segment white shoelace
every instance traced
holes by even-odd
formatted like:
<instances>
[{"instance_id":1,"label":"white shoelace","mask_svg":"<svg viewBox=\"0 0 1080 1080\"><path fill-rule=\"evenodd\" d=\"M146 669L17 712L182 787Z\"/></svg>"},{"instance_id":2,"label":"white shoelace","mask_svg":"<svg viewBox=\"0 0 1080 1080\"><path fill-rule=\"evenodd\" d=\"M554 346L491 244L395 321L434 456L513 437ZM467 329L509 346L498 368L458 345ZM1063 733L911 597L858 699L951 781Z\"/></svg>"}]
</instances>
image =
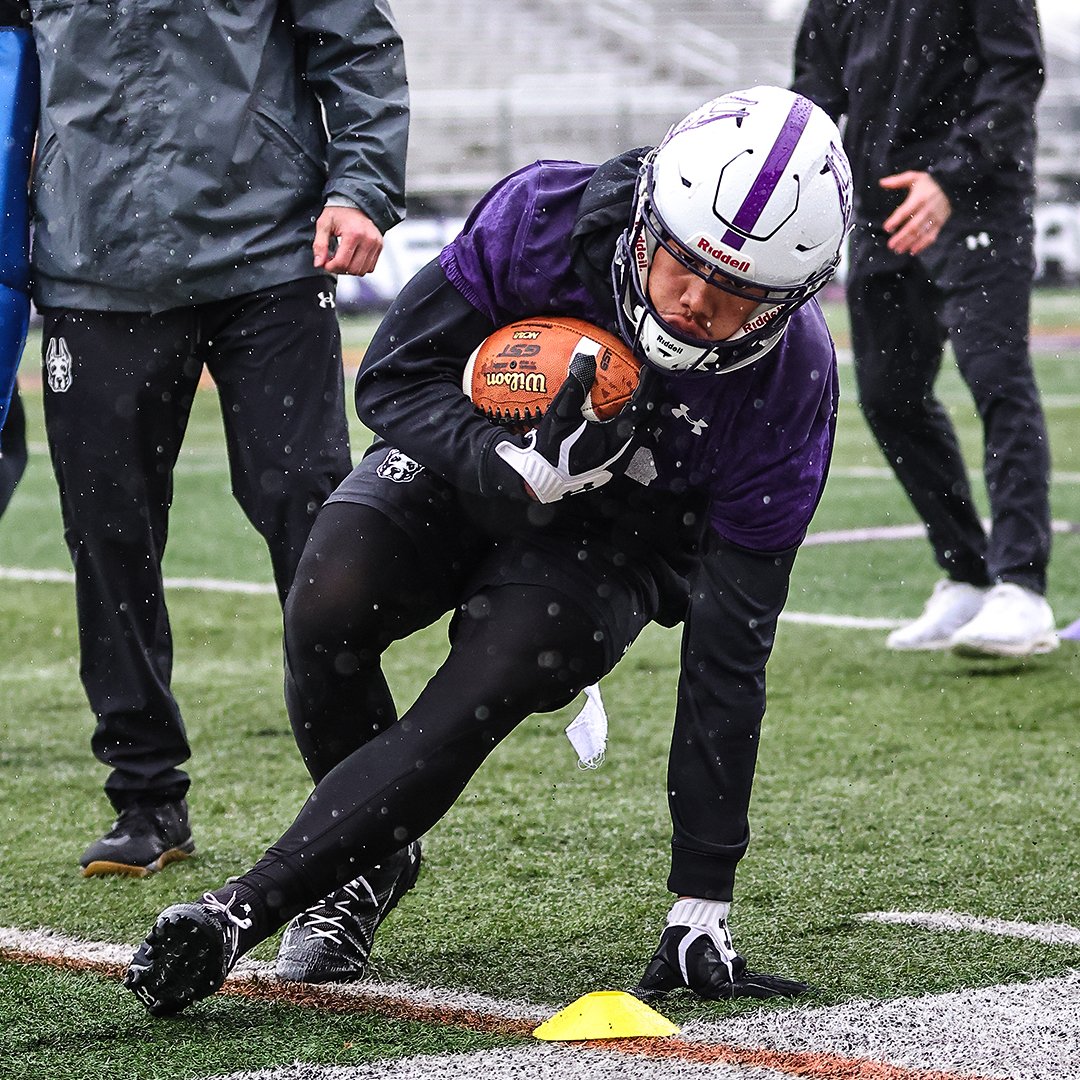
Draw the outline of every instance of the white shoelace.
<instances>
[{"instance_id":1,"label":"white shoelace","mask_svg":"<svg viewBox=\"0 0 1080 1080\"><path fill-rule=\"evenodd\" d=\"M343 944L339 935L345 933L344 921L347 919L355 921L357 916L350 906L351 902L362 903L366 901L378 908L377 898L365 877L359 877L341 887L347 898L336 901L333 906L339 915L327 914L319 905L304 912L304 930L313 938L325 939L339 946ZM366 894L361 894L361 887Z\"/></svg>"},{"instance_id":2,"label":"white shoelace","mask_svg":"<svg viewBox=\"0 0 1080 1080\"><path fill-rule=\"evenodd\" d=\"M252 927L254 921L250 918L242 918L232 912L232 908L238 897L234 891L228 902L224 903L213 894L208 892L203 895L202 900L203 904L218 913L224 915L229 922L239 929L246 930Z\"/></svg>"},{"instance_id":3,"label":"white shoelace","mask_svg":"<svg viewBox=\"0 0 1080 1080\"><path fill-rule=\"evenodd\" d=\"M249 917L242 917L232 911L233 905L237 902L238 896L236 892L232 894L227 902L223 902L212 893L203 894L202 903L212 911L225 917L226 924L223 928L225 934L228 953L226 957L226 970L231 969L239 953L240 941L240 930L246 930L252 928L253 920ZM249 912L251 907L246 907Z\"/></svg>"}]
</instances>

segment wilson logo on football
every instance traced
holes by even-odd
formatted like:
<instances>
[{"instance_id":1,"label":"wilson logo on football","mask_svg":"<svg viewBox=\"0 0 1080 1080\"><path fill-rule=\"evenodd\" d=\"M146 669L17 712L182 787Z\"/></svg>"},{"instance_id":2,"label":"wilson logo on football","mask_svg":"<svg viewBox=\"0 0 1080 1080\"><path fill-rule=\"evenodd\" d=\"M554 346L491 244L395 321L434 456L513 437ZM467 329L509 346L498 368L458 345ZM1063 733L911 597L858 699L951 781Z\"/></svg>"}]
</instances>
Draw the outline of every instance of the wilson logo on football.
<instances>
[{"instance_id":1,"label":"wilson logo on football","mask_svg":"<svg viewBox=\"0 0 1080 1080\"><path fill-rule=\"evenodd\" d=\"M529 394L547 395L547 376L542 372L499 371L484 373L484 383L489 388L502 387L512 393L523 392Z\"/></svg>"}]
</instances>

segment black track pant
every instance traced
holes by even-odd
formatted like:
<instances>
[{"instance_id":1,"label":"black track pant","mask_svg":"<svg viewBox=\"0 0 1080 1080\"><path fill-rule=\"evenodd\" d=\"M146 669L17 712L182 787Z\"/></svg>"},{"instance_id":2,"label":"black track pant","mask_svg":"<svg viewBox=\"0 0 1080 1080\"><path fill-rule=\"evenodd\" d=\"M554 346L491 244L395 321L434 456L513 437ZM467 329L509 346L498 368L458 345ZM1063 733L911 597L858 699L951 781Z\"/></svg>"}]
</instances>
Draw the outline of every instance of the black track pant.
<instances>
[{"instance_id":1,"label":"black track pant","mask_svg":"<svg viewBox=\"0 0 1080 1080\"><path fill-rule=\"evenodd\" d=\"M953 218L924 260L883 259L856 244L848 295L860 406L886 457L926 526L937 562L952 579L981 585L1004 579L1044 593L1051 540L1048 482L1050 460L1045 423L1027 346L1031 274L1030 238L1023 234L1009 237L1000 223L970 225ZM990 505L991 527L988 537L981 523L954 428L934 389L947 338L982 421L984 440L983 469Z\"/></svg>"},{"instance_id":2,"label":"black track pant","mask_svg":"<svg viewBox=\"0 0 1080 1080\"><path fill-rule=\"evenodd\" d=\"M234 496L269 548L278 594L284 599L317 509L350 470L339 332L328 279L316 277L224 301L152 314L55 309L44 312L45 417L52 461L59 486L65 534L75 569L82 681L98 723L91 743L96 757L111 768L105 789L116 808L136 800L157 801L184 795L190 778L179 766L191 755L179 709L171 691L172 639L160 572L173 493L173 474L197 385L205 365L217 384Z\"/></svg>"},{"instance_id":3,"label":"black track pant","mask_svg":"<svg viewBox=\"0 0 1080 1080\"><path fill-rule=\"evenodd\" d=\"M296 738L317 786L293 824L257 865L227 890L238 890L254 909L258 938L268 935L302 909L433 826L453 804L491 750L527 716L559 709L606 672L612 661L594 619L561 587L536 584L470 585L482 577L483 549L447 537L445 556L436 560L418 551L403 530L370 506L331 502L318 517L286 607L287 701ZM380 655L389 643L433 622L454 608L449 654L407 711L398 718L380 666Z\"/></svg>"}]
</instances>

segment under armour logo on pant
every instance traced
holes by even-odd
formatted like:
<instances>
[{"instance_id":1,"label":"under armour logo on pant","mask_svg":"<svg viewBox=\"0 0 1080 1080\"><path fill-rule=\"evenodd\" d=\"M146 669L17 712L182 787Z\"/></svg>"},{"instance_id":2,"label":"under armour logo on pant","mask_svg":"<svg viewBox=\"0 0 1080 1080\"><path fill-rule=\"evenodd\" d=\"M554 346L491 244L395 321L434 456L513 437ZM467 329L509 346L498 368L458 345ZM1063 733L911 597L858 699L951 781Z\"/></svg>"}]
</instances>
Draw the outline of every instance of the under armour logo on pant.
<instances>
[{"instance_id":1,"label":"under armour logo on pant","mask_svg":"<svg viewBox=\"0 0 1080 1080\"><path fill-rule=\"evenodd\" d=\"M333 292L320 292L317 294L320 308L328 308L332 309L336 307Z\"/></svg>"},{"instance_id":2,"label":"under armour logo on pant","mask_svg":"<svg viewBox=\"0 0 1080 1080\"><path fill-rule=\"evenodd\" d=\"M987 232L983 231L977 234L971 234L966 237L966 244L969 250L973 251L978 247L989 247L991 242Z\"/></svg>"}]
</instances>

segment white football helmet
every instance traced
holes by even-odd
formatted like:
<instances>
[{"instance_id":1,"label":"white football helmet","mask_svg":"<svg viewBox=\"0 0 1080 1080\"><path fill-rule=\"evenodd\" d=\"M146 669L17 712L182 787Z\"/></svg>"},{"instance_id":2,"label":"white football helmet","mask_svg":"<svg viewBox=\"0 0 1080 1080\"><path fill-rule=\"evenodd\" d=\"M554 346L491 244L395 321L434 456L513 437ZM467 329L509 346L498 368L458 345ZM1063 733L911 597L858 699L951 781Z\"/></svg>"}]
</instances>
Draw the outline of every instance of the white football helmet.
<instances>
[{"instance_id":1,"label":"white football helmet","mask_svg":"<svg viewBox=\"0 0 1080 1080\"><path fill-rule=\"evenodd\" d=\"M620 330L642 358L664 372L728 372L757 360L780 340L791 314L821 289L835 271L851 218L851 172L836 126L822 110L805 98L779 87L759 86L714 98L672 127L641 168L629 226L619 240L612 268ZM739 297L761 301L738 332L722 342L691 338L664 322L649 298L648 278L658 245L701 278Z\"/></svg>"}]
</instances>

